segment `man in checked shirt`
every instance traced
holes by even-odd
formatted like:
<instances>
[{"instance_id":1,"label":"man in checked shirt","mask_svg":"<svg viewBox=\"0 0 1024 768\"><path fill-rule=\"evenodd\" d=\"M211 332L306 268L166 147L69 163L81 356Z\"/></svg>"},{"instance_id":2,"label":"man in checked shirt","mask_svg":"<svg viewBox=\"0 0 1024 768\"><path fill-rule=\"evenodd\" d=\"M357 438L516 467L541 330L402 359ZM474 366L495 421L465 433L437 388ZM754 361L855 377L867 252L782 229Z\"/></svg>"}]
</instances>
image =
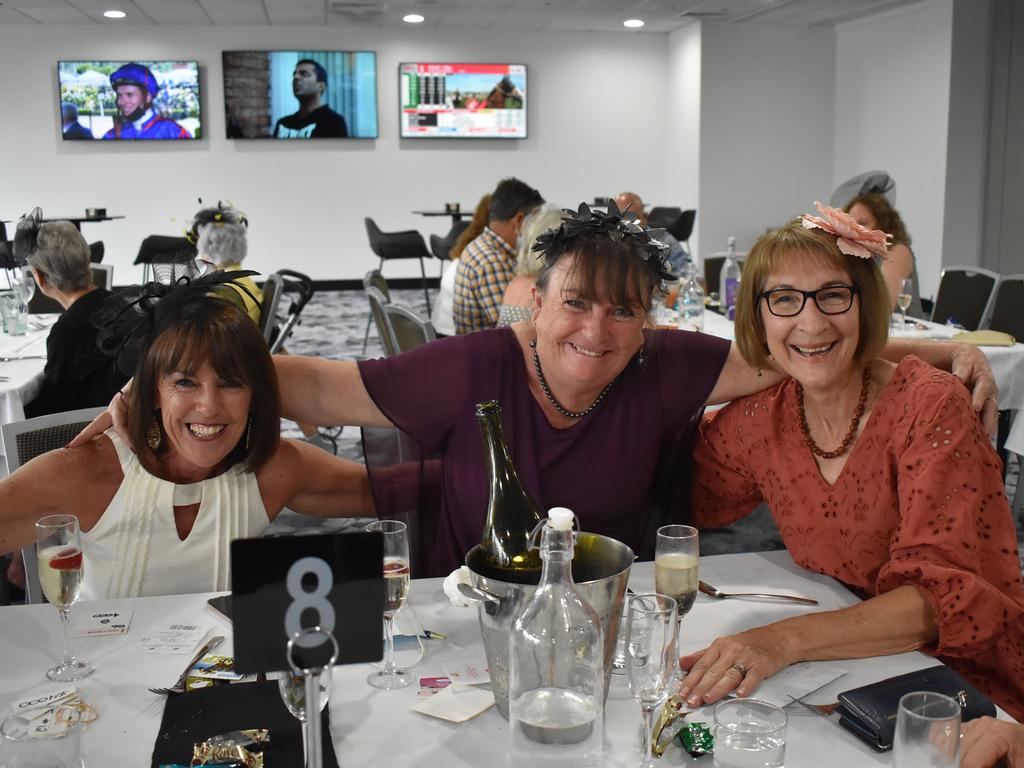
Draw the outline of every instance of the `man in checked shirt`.
<instances>
[{"instance_id":1,"label":"man in checked shirt","mask_svg":"<svg viewBox=\"0 0 1024 768\"><path fill-rule=\"evenodd\" d=\"M505 288L514 276L518 238L523 219L531 212L545 202L539 192L517 178L502 179L492 194L487 225L482 233L465 248L457 267L453 308L456 333L462 334L495 327Z\"/></svg>"}]
</instances>

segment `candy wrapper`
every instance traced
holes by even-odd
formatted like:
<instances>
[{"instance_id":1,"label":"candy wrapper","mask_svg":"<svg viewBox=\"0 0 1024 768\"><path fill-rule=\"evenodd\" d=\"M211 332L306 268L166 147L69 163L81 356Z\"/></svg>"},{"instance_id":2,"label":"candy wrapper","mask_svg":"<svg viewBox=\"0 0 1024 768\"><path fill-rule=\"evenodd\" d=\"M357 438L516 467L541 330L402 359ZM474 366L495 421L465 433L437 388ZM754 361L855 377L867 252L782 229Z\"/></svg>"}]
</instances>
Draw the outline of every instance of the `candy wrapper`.
<instances>
[{"instance_id":1,"label":"candy wrapper","mask_svg":"<svg viewBox=\"0 0 1024 768\"><path fill-rule=\"evenodd\" d=\"M683 747L691 756L696 757L713 752L714 740L709 726L704 723L688 723L679 731L678 738Z\"/></svg>"},{"instance_id":2,"label":"candy wrapper","mask_svg":"<svg viewBox=\"0 0 1024 768\"><path fill-rule=\"evenodd\" d=\"M194 745L191 766L215 766L247 768L263 768L264 764L261 752L262 746L269 742L269 731L265 729L252 729L248 730L235 731L219 735Z\"/></svg>"}]
</instances>

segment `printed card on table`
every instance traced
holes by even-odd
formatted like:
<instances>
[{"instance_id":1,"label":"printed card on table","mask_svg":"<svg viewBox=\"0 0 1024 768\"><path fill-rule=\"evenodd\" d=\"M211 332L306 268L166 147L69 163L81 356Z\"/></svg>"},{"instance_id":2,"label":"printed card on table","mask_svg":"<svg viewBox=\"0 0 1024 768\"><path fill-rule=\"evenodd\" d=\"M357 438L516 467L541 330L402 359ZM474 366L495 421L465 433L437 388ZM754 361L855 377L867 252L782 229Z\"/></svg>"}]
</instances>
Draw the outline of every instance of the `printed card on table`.
<instances>
[{"instance_id":1,"label":"printed card on table","mask_svg":"<svg viewBox=\"0 0 1024 768\"><path fill-rule=\"evenodd\" d=\"M145 653L179 655L188 655L195 650L198 644L209 631L210 626L180 623L174 623L167 625L154 625L138 643L135 648Z\"/></svg>"},{"instance_id":2,"label":"printed card on table","mask_svg":"<svg viewBox=\"0 0 1024 768\"><path fill-rule=\"evenodd\" d=\"M129 629L133 612L129 610L115 611L97 611L80 617L76 623L74 633L74 638L81 638L110 635L126 634Z\"/></svg>"},{"instance_id":3,"label":"printed card on table","mask_svg":"<svg viewBox=\"0 0 1024 768\"><path fill-rule=\"evenodd\" d=\"M491 682L490 672L484 654L464 657L456 661L441 662L442 670L452 683L466 685L473 685Z\"/></svg>"}]
</instances>

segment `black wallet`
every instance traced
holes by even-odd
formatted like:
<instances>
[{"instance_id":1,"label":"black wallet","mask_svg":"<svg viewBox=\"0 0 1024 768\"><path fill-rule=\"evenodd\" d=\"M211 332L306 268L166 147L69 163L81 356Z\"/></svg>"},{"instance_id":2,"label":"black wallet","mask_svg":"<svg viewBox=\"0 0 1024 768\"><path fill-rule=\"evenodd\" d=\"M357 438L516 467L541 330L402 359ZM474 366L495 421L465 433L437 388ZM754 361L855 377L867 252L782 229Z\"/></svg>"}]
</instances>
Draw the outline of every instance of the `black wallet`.
<instances>
[{"instance_id":1,"label":"black wallet","mask_svg":"<svg viewBox=\"0 0 1024 768\"><path fill-rule=\"evenodd\" d=\"M840 725L878 751L887 751L892 748L899 702L904 694L917 691L928 691L944 694L960 702L962 723L985 715L996 716L994 703L949 667L940 665L887 679L841 693L838 698L840 705L836 710L840 715Z\"/></svg>"}]
</instances>

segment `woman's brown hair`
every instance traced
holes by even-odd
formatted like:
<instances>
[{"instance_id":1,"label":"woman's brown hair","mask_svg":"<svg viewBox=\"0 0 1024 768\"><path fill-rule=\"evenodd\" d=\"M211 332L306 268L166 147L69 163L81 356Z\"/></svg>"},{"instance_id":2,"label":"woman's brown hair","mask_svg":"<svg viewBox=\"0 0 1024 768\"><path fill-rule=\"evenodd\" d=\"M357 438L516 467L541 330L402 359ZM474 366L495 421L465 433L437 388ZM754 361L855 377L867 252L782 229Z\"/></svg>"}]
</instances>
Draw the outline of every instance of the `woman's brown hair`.
<instances>
[{"instance_id":1,"label":"woman's brown hair","mask_svg":"<svg viewBox=\"0 0 1024 768\"><path fill-rule=\"evenodd\" d=\"M469 225L459 236L449 254L449 258L453 260L458 259L465 248L483 232L489 221L489 209L492 195L486 194L479 200Z\"/></svg>"},{"instance_id":2,"label":"woman's brown hair","mask_svg":"<svg viewBox=\"0 0 1024 768\"><path fill-rule=\"evenodd\" d=\"M911 245L911 240L900 215L884 195L875 192L861 194L855 197L844 207L844 211L849 213L851 208L857 204L863 205L870 210L876 221L876 228L893 236L890 244Z\"/></svg>"},{"instance_id":3,"label":"woman's brown hair","mask_svg":"<svg viewBox=\"0 0 1024 768\"><path fill-rule=\"evenodd\" d=\"M240 463L244 471L253 472L271 458L278 446L280 438L280 398L275 370L267 345L261 333L243 309L230 300L202 294L187 298L174 308L175 316L166 322L164 329L143 352L136 369L132 396L128 411L129 438L137 451L147 450L146 433L155 418L159 425L157 387L160 378L176 371L195 371L208 361L219 376L226 381L247 386L252 392L249 415L248 438L244 436L228 455L229 467Z\"/></svg>"}]
</instances>

